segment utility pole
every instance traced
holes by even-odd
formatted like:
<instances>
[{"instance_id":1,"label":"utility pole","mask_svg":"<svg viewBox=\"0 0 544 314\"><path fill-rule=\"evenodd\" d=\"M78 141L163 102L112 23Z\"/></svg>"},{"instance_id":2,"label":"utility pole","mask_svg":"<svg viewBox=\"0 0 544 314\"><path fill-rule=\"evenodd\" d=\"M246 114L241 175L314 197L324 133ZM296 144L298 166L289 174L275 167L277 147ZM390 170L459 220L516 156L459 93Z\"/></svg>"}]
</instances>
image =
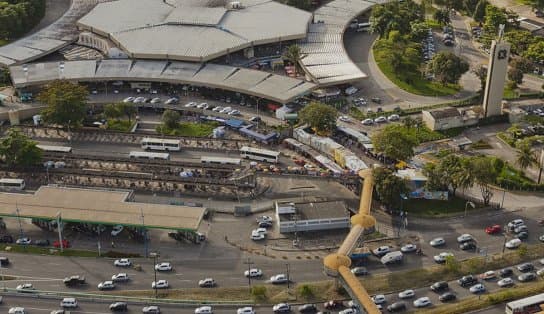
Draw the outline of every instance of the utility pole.
<instances>
[{"instance_id":1,"label":"utility pole","mask_svg":"<svg viewBox=\"0 0 544 314\"><path fill-rule=\"evenodd\" d=\"M145 223L143 209L141 209L141 220L143 233L144 239L144 257L148 257L148 248L147 235L147 231L145 227Z\"/></svg>"},{"instance_id":2,"label":"utility pole","mask_svg":"<svg viewBox=\"0 0 544 314\"><path fill-rule=\"evenodd\" d=\"M20 232L20 238L24 238L24 234L22 226L21 218L20 217L20 213L17 203L16 204L16 211Z\"/></svg>"},{"instance_id":3,"label":"utility pole","mask_svg":"<svg viewBox=\"0 0 544 314\"><path fill-rule=\"evenodd\" d=\"M61 215L60 210L57 214L57 228L58 232L59 242L60 251L63 252L64 246L63 247L61 224Z\"/></svg>"},{"instance_id":4,"label":"utility pole","mask_svg":"<svg viewBox=\"0 0 544 314\"><path fill-rule=\"evenodd\" d=\"M286 265L287 278L287 282L288 294L290 293L290 270L289 263L284 264Z\"/></svg>"},{"instance_id":5,"label":"utility pole","mask_svg":"<svg viewBox=\"0 0 544 314\"><path fill-rule=\"evenodd\" d=\"M248 265L248 283L249 291L251 294L251 265L255 264L253 263L249 257L248 257L246 262L243 263Z\"/></svg>"},{"instance_id":6,"label":"utility pole","mask_svg":"<svg viewBox=\"0 0 544 314\"><path fill-rule=\"evenodd\" d=\"M157 269L156 271L157 259L158 255L156 252L152 252L151 254L150 252L150 256L154 257L153 258L154 264L153 262L154 276L154 284L155 282L154 289L154 294L155 298L158 298L157 283Z\"/></svg>"}]
</instances>

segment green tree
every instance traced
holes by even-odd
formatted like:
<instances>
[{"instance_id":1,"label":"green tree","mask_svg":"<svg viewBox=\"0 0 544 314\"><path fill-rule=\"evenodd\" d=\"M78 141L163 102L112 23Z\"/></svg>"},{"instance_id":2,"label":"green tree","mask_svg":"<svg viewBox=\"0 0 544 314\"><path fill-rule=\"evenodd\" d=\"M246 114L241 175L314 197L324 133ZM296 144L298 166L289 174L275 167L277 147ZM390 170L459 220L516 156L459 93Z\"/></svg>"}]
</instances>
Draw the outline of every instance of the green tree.
<instances>
[{"instance_id":1,"label":"green tree","mask_svg":"<svg viewBox=\"0 0 544 314\"><path fill-rule=\"evenodd\" d=\"M447 9L442 9L440 10L436 10L434 14L433 15L433 19L437 21L440 25L446 25L450 23L451 22L450 17L450 11Z\"/></svg>"},{"instance_id":2,"label":"green tree","mask_svg":"<svg viewBox=\"0 0 544 314\"><path fill-rule=\"evenodd\" d=\"M417 140L411 135L410 135L402 125L394 124L390 124L375 134L372 138L373 145L376 152L382 153L391 158L401 161L409 161L414 155L414 149L417 145Z\"/></svg>"},{"instance_id":3,"label":"green tree","mask_svg":"<svg viewBox=\"0 0 544 314\"><path fill-rule=\"evenodd\" d=\"M491 184L493 184L497 181L498 173L494 161L492 158L481 156L471 158L471 168L474 178L475 183L477 184L481 192L482 198L485 206L489 205L493 192L491 188Z\"/></svg>"},{"instance_id":4,"label":"green tree","mask_svg":"<svg viewBox=\"0 0 544 314\"><path fill-rule=\"evenodd\" d=\"M336 121L338 114L337 110L331 106L318 102L312 102L303 108L299 113L299 118L302 122L307 124L319 134L326 134L330 133L334 129L336 125Z\"/></svg>"},{"instance_id":5,"label":"green tree","mask_svg":"<svg viewBox=\"0 0 544 314\"><path fill-rule=\"evenodd\" d=\"M104 107L104 115L108 118L116 120L118 120L123 114L119 109L117 105L118 104L109 104Z\"/></svg>"},{"instance_id":6,"label":"green tree","mask_svg":"<svg viewBox=\"0 0 544 314\"><path fill-rule=\"evenodd\" d=\"M450 52L439 52L431 60L428 65L428 71L433 74L434 74L438 81L439 81L443 84L450 83L457 83L463 74L469 70L469 64L465 61L454 54Z\"/></svg>"},{"instance_id":7,"label":"green tree","mask_svg":"<svg viewBox=\"0 0 544 314\"><path fill-rule=\"evenodd\" d=\"M9 85L11 81L10 78L10 73L8 69L6 68L0 68L0 86Z\"/></svg>"},{"instance_id":8,"label":"green tree","mask_svg":"<svg viewBox=\"0 0 544 314\"><path fill-rule=\"evenodd\" d=\"M284 53L283 58L285 59L294 66L295 66L295 69L296 73L303 73L300 63L302 56L302 52L300 46L299 46L295 44L287 47L287 49Z\"/></svg>"},{"instance_id":9,"label":"green tree","mask_svg":"<svg viewBox=\"0 0 544 314\"><path fill-rule=\"evenodd\" d=\"M137 112L137 110L135 106L133 104L129 103L117 103L116 106L121 113L121 114L125 116L129 122L130 123L135 116Z\"/></svg>"},{"instance_id":10,"label":"green tree","mask_svg":"<svg viewBox=\"0 0 544 314\"><path fill-rule=\"evenodd\" d=\"M302 298L307 299L313 296L314 294L313 290L311 286L307 284L303 284L298 287L297 286L298 293Z\"/></svg>"},{"instance_id":11,"label":"green tree","mask_svg":"<svg viewBox=\"0 0 544 314\"><path fill-rule=\"evenodd\" d=\"M375 188L377 196L384 205L388 208L400 208L401 196L402 194L406 194L408 191L405 180L395 175L392 170L387 168L378 167L373 169L373 175L375 184Z\"/></svg>"},{"instance_id":12,"label":"green tree","mask_svg":"<svg viewBox=\"0 0 544 314\"><path fill-rule=\"evenodd\" d=\"M486 67L483 65L478 65L474 70L473 68L473 73L479 78L480 82L480 90L482 94L482 96L485 89L485 88L487 77L487 67Z\"/></svg>"},{"instance_id":13,"label":"green tree","mask_svg":"<svg viewBox=\"0 0 544 314\"><path fill-rule=\"evenodd\" d=\"M506 41L511 44L510 52L519 56L522 56L528 49L530 45L538 41L539 41L532 33L526 30L513 29L506 32L504 36Z\"/></svg>"},{"instance_id":14,"label":"green tree","mask_svg":"<svg viewBox=\"0 0 544 314\"><path fill-rule=\"evenodd\" d=\"M426 22L421 22L417 21L419 22L412 22L411 25L410 39L414 42L420 42L425 39L428 35L428 31L429 27Z\"/></svg>"},{"instance_id":15,"label":"green tree","mask_svg":"<svg viewBox=\"0 0 544 314\"><path fill-rule=\"evenodd\" d=\"M422 7L411 0L400 2L391 2L380 5L377 5L373 7L370 18L371 28L371 32L380 34L380 38L388 38L389 32L395 30L399 31L402 35L410 34L411 30L411 24L414 22L423 21L423 16L421 13Z\"/></svg>"},{"instance_id":16,"label":"green tree","mask_svg":"<svg viewBox=\"0 0 544 314\"><path fill-rule=\"evenodd\" d=\"M179 113L179 112L172 110L167 109L169 110L165 110L162 116L162 121L165 127L169 129L174 129L178 127L181 117Z\"/></svg>"},{"instance_id":17,"label":"green tree","mask_svg":"<svg viewBox=\"0 0 544 314\"><path fill-rule=\"evenodd\" d=\"M484 22L485 18L485 11L488 4L489 4L487 0L478 0L472 10L468 10L466 11L471 12L472 17L475 21L480 22ZM465 3L469 2L470 1L465 1ZM468 5L465 7L469 7Z\"/></svg>"},{"instance_id":18,"label":"green tree","mask_svg":"<svg viewBox=\"0 0 544 314\"><path fill-rule=\"evenodd\" d=\"M0 154L2 157L4 162L9 166L32 166L37 164L41 161L42 151L36 146L36 142L31 140L17 129L13 128L8 130L6 136L0 140Z\"/></svg>"},{"instance_id":19,"label":"green tree","mask_svg":"<svg viewBox=\"0 0 544 314\"><path fill-rule=\"evenodd\" d=\"M453 256L446 256L445 261L445 266L448 271L449 272L453 274L458 274L461 269L461 265L459 261Z\"/></svg>"},{"instance_id":20,"label":"green tree","mask_svg":"<svg viewBox=\"0 0 544 314\"><path fill-rule=\"evenodd\" d=\"M523 55L525 57L536 63L537 62L541 62L539 61L544 60L544 41L541 40L530 44L527 49Z\"/></svg>"},{"instance_id":21,"label":"green tree","mask_svg":"<svg viewBox=\"0 0 544 314\"><path fill-rule=\"evenodd\" d=\"M255 286L251 287L251 294L254 299L260 301L266 300L267 287L260 285L259 286Z\"/></svg>"},{"instance_id":22,"label":"green tree","mask_svg":"<svg viewBox=\"0 0 544 314\"><path fill-rule=\"evenodd\" d=\"M427 163L423 168L423 172L427 179L425 185L425 189L429 191L444 191L448 189L448 183L443 175L443 172L439 164L431 163Z\"/></svg>"},{"instance_id":23,"label":"green tree","mask_svg":"<svg viewBox=\"0 0 544 314\"><path fill-rule=\"evenodd\" d=\"M525 170L529 167L537 164L537 157L535 152L532 148L528 142L522 141L517 145L516 154L516 164L523 170Z\"/></svg>"},{"instance_id":24,"label":"green tree","mask_svg":"<svg viewBox=\"0 0 544 314\"><path fill-rule=\"evenodd\" d=\"M48 85L38 96L38 100L46 105L47 107L42 113L44 120L49 123L58 124L65 126L79 126L85 117L86 113L86 102L88 95L87 89L83 86L64 80L57 80Z\"/></svg>"},{"instance_id":25,"label":"green tree","mask_svg":"<svg viewBox=\"0 0 544 314\"><path fill-rule=\"evenodd\" d=\"M516 68L509 68L507 73L509 81L511 82L511 87L516 87L520 84L522 83L524 74L523 73L520 69Z\"/></svg>"}]
</instances>

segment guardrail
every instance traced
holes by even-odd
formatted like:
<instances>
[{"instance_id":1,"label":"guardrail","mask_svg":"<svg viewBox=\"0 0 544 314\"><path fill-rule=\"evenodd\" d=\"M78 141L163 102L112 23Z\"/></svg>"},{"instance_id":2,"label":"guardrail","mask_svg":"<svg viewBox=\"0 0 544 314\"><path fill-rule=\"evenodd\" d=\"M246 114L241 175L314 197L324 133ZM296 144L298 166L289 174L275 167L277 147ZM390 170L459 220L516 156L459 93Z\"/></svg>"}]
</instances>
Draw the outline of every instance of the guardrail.
<instances>
[{"instance_id":1,"label":"guardrail","mask_svg":"<svg viewBox=\"0 0 544 314\"><path fill-rule=\"evenodd\" d=\"M166 304L184 306L204 305L242 306L253 305L256 303L252 300L230 301L204 300L194 300L172 299L148 298L127 296L106 294L96 294L79 292L63 291L56 291L34 290L31 292L22 293L13 288L3 288L1 294L6 296L27 297L32 298L55 299L60 299L67 297L72 297L91 302L106 302L119 301L130 302L138 304Z\"/></svg>"}]
</instances>

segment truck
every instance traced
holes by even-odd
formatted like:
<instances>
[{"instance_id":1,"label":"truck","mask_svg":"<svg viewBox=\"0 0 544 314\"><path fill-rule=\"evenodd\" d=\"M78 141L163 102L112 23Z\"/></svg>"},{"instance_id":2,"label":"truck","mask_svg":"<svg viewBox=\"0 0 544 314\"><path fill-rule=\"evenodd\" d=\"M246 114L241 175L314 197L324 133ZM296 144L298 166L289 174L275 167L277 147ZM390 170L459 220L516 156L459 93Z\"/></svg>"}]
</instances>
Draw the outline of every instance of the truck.
<instances>
[{"instance_id":1,"label":"truck","mask_svg":"<svg viewBox=\"0 0 544 314\"><path fill-rule=\"evenodd\" d=\"M78 275L74 275L69 277L64 278L63 283L67 286L71 287L85 284L85 277L83 276Z\"/></svg>"},{"instance_id":2,"label":"truck","mask_svg":"<svg viewBox=\"0 0 544 314\"><path fill-rule=\"evenodd\" d=\"M401 263L403 259L403 253L399 251L395 251L385 254L381 259L381 261L383 265L387 265L395 263Z\"/></svg>"},{"instance_id":3,"label":"truck","mask_svg":"<svg viewBox=\"0 0 544 314\"><path fill-rule=\"evenodd\" d=\"M367 257L371 255L371 254L370 250L366 247L361 247L359 248L355 248L351 254L349 256L351 260L354 265L359 265L365 261Z\"/></svg>"}]
</instances>

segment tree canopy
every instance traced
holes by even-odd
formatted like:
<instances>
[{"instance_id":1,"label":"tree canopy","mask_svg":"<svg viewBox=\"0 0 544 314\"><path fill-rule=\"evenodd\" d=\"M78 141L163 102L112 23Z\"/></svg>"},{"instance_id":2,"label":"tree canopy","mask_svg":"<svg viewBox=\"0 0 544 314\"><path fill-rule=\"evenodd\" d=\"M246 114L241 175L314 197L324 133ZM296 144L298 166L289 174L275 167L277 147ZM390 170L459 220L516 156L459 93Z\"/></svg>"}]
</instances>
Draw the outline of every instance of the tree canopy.
<instances>
[{"instance_id":1,"label":"tree canopy","mask_svg":"<svg viewBox=\"0 0 544 314\"><path fill-rule=\"evenodd\" d=\"M37 164L41 161L42 151L36 146L36 142L31 140L17 129L13 128L8 130L6 136L0 140L0 154L4 162L9 166L32 166Z\"/></svg>"},{"instance_id":2,"label":"tree canopy","mask_svg":"<svg viewBox=\"0 0 544 314\"><path fill-rule=\"evenodd\" d=\"M179 112L172 110L165 110L162 116L162 121L165 127L169 129L174 129L178 127L181 116L180 116Z\"/></svg>"},{"instance_id":3,"label":"tree canopy","mask_svg":"<svg viewBox=\"0 0 544 314\"><path fill-rule=\"evenodd\" d=\"M312 102L302 109L299 113L299 119L303 122L307 124L319 134L326 134L330 132L334 129L336 125L336 121L338 114L337 110L331 106L318 102Z\"/></svg>"},{"instance_id":4,"label":"tree canopy","mask_svg":"<svg viewBox=\"0 0 544 314\"><path fill-rule=\"evenodd\" d=\"M417 145L417 140L406 131L404 126L396 124L390 124L374 135L372 139L375 151L376 151L396 160L403 161L407 161L414 156L414 149Z\"/></svg>"},{"instance_id":5,"label":"tree canopy","mask_svg":"<svg viewBox=\"0 0 544 314\"><path fill-rule=\"evenodd\" d=\"M132 118L136 115L137 111L136 107L131 103L126 103L120 102L122 103L109 104L104 107L104 115L109 118L116 119L116 120L124 116L126 117L129 122L131 122Z\"/></svg>"},{"instance_id":6,"label":"tree canopy","mask_svg":"<svg viewBox=\"0 0 544 314\"><path fill-rule=\"evenodd\" d=\"M379 34L381 38L387 38L390 32L395 30L400 32L403 36L411 32L411 24L414 22L423 21L423 16L421 12L421 6L411 0L400 2L396 1L374 6L371 13L370 19L371 27L371 31Z\"/></svg>"},{"instance_id":7,"label":"tree canopy","mask_svg":"<svg viewBox=\"0 0 544 314\"><path fill-rule=\"evenodd\" d=\"M0 39L5 39L10 40L22 36L36 25L44 16L46 7L45 0L11 0L5 1L0 1Z\"/></svg>"},{"instance_id":8,"label":"tree canopy","mask_svg":"<svg viewBox=\"0 0 544 314\"><path fill-rule=\"evenodd\" d=\"M401 200L401 195L406 194L408 190L406 183L404 179L395 175L392 170L387 168L378 167L373 169L373 174L377 196L384 205L388 208L399 208Z\"/></svg>"},{"instance_id":9,"label":"tree canopy","mask_svg":"<svg viewBox=\"0 0 544 314\"><path fill-rule=\"evenodd\" d=\"M504 164L502 160L481 156L470 158L471 168L472 174L474 178L474 182L477 184L480 189L484 205L489 205L493 192L490 185L497 181L499 170L503 168Z\"/></svg>"},{"instance_id":10,"label":"tree canopy","mask_svg":"<svg viewBox=\"0 0 544 314\"><path fill-rule=\"evenodd\" d=\"M457 56L451 52L439 52L431 60L428 65L428 71L433 74L434 74L437 80L444 84L448 83L452 83L456 84L459 80L463 74L469 70L469 64L464 60Z\"/></svg>"},{"instance_id":11,"label":"tree canopy","mask_svg":"<svg viewBox=\"0 0 544 314\"><path fill-rule=\"evenodd\" d=\"M288 46L286 51L284 53L283 58L290 62L295 68L296 73L303 73L300 63L300 61L302 57L302 52L300 46L299 46L295 44Z\"/></svg>"},{"instance_id":12,"label":"tree canopy","mask_svg":"<svg viewBox=\"0 0 544 314\"><path fill-rule=\"evenodd\" d=\"M49 123L73 126L77 126L81 124L86 114L86 102L88 95L87 89L83 86L64 80L57 80L48 85L38 96L38 100L46 105L47 107L42 113L45 121Z\"/></svg>"}]
</instances>

